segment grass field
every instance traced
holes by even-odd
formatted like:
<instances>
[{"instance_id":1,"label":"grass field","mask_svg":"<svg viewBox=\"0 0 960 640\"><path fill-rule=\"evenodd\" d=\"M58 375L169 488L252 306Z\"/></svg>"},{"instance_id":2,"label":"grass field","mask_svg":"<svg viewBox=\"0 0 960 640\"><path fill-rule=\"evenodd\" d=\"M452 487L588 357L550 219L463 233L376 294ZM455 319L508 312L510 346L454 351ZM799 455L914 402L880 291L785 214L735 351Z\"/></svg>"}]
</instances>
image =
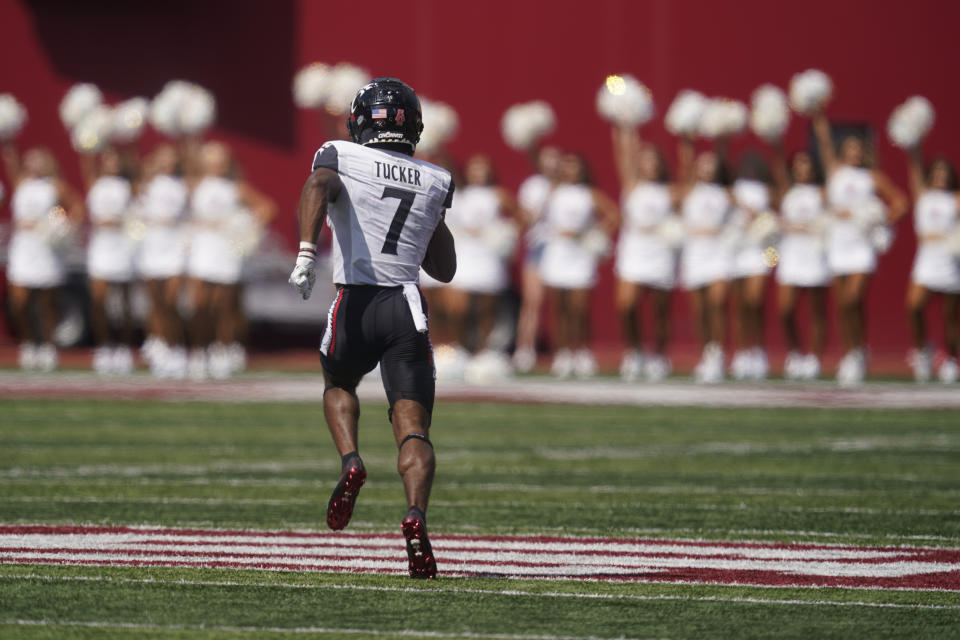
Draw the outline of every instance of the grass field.
<instances>
[{"instance_id":1,"label":"grass field","mask_svg":"<svg viewBox=\"0 0 960 640\"><path fill-rule=\"evenodd\" d=\"M749 542L763 552L799 542L826 554L837 545L888 549L901 546L956 555L960 540L960 419L955 411L927 411L632 408L441 403L436 409L432 436L440 462L428 521L436 542L441 578L426 585L391 572L362 573L199 566L118 565L93 555L91 565L33 563L0 558L0 638L124 637L189 638L270 637L293 633L335 638L429 637L433 638L960 637L960 591L955 589L800 586L802 579L769 586L748 578L725 584L679 572L630 574L628 579L518 579L508 570L474 573L457 571L451 544L464 540L531 545L544 536L572 536L684 544ZM316 404L237 404L83 400L30 400L0 399L0 525L146 525L176 529L324 532L323 510L340 466ZM395 449L382 405L365 405L361 421L361 450L370 474L349 530L396 536L395 566L402 568L404 555L399 526L405 507L395 466ZM389 537L382 552L393 563Z\"/></svg>"}]
</instances>

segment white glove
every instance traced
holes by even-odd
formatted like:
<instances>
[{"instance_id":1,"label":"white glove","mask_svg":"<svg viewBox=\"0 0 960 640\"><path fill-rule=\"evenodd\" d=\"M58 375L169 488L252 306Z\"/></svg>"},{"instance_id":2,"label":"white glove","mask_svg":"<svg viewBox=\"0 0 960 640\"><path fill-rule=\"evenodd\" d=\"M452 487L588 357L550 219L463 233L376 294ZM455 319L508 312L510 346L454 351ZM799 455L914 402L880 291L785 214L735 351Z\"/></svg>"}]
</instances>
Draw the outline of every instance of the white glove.
<instances>
[{"instance_id":1,"label":"white glove","mask_svg":"<svg viewBox=\"0 0 960 640\"><path fill-rule=\"evenodd\" d=\"M316 257L316 245L308 242L301 242L299 251L295 266L288 280L300 293L304 300L309 300L316 277L314 272Z\"/></svg>"}]
</instances>

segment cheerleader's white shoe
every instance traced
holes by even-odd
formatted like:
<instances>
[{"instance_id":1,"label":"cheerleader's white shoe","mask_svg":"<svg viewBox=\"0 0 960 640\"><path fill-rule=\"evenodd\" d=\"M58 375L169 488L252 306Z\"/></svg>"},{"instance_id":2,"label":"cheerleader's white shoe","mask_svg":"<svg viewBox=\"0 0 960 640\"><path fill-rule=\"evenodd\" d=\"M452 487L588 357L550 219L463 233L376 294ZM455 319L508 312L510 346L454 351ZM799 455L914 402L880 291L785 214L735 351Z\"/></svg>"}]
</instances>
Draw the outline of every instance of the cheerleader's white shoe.
<instances>
[{"instance_id":1,"label":"cheerleader's white shoe","mask_svg":"<svg viewBox=\"0 0 960 640\"><path fill-rule=\"evenodd\" d=\"M806 357L797 351L789 351L784 361L783 374L785 379L790 380L799 380L804 378L804 373L803 369L806 362Z\"/></svg>"},{"instance_id":2,"label":"cheerleader's white shoe","mask_svg":"<svg viewBox=\"0 0 960 640\"><path fill-rule=\"evenodd\" d=\"M207 378L208 374L207 355L205 350L201 349L193 349L189 356L187 366L187 374L190 379L199 381Z\"/></svg>"},{"instance_id":3,"label":"cheerleader's white shoe","mask_svg":"<svg viewBox=\"0 0 960 640\"><path fill-rule=\"evenodd\" d=\"M551 373L555 376L561 378L568 378L573 374L574 368L574 358L572 353L567 349L560 349L555 353L551 366Z\"/></svg>"},{"instance_id":4,"label":"cheerleader's white shoe","mask_svg":"<svg viewBox=\"0 0 960 640\"><path fill-rule=\"evenodd\" d=\"M765 350L760 347L755 347L750 350L750 358L749 377L754 380L760 381L766 380L769 374L769 362Z\"/></svg>"},{"instance_id":5,"label":"cheerleader's white shoe","mask_svg":"<svg viewBox=\"0 0 960 640\"><path fill-rule=\"evenodd\" d=\"M741 381L750 377L750 352L743 350L737 350L734 354L731 360L729 374L735 380Z\"/></svg>"},{"instance_id":6,"label":"cheerleader's white shoe","mask_svg":"<svg viewBox=\"0 0 960 640\"><path fill-rule=\"evenodd\" d=\"M513 365L516 371L520 373L528 373L533 370L536 364L536 354L535 350L527 347L528 348L519 348L514 352L513 359Z\"/></svg>"},{"instance_id":7,"label":"cheerleader's white shoe","mask_svg":"<svg viewBox=\"0 0 960 640\"><path fill-rule=\"evenodd\" d=\"M116 375L130 375L134 369L134 362L132 350L125 346L120 346L114 348L111 354L111 372Z\"/></svg>"},{"instance_id":8,"label":"cheerleader's white shoe","mask_svg":"<svg viewBox=\"0 0 960 640\"><path fill-rule=\"evenodd\" d=\"M841 361L840 365L837 372L837 381L839 385L847 387L854 386L861 384L865 378L866 368L866 357L862 349L854 349L847 353Z\"/></svg>"},{"instance_id":9,"label":"cheerleader's white shoe","mask_svg":"<svg viewBox=\"0 0 960 640\"><path fill-rule=\"evenodd\" d=\"M596 362L592 353L589 349L584 348L577 351L574 357L574 372L577 377L583 379L593 377L596 373Z\"/></svg>"},{"instance_id":10,"label":"cheerleader's white shoe","mask_svg":"<svg viewBox=\"0 0 960 640\"><path fill-rule=\"evenodd\" d=\"M58 353L56 347L49 342L38 347L36 351L36 367L40 372L47 373L54 371L57 367L59 362Z\"/></svg>"},{"instance_id":11,"label":"cheerleader's white shoe","mask_svg":"<svg viewBox=\"0 0 960 640\"><path fill-rule=\"evenodd\" d=\"M811 353L803 356L800 370L802 379L807 380L815 380L819 377L821 368L820 361L817 355Z\"/></svg>"},{"instance_id":12,"label":"cheerleader's white shoe","mask_svg":"<svg viewBox=\"0 0 960 640\"><path fill-rule=\"evenodd\" d=\"M37 351L38 347L34 344L30 342L25 342L20 345L18 357L18 363L21 369L28 371L37 368Z\"/></svg>"},{"instance_id":13,"label":"cheerleader's white shoe","mask_svg":"<svg viewBox=\"0 0 960 640\"><path fill-rule=\"evenodd\" d=\"M235 342L226 347L230 366L231 373L239 373L245 371L247 364L247 354L243 345Z\"/></svg>"},{"instance_id":14,"label":"cheerleader's white shoe","mask_svg":"<svg viewBox=\"0 0 960 640\"><path fill-rule=\"evenodd\" d=\"M716 343L708 343L705 347L700 361L694 371L694 378L697 383L706 384L713 384L722 381L724 376L724 353L722 347Z\"/></svg>"},{"instance_id":15,"label":"cheerleader's white shoe","mask_svg":"<svg viewBox=\"0 0 960 640\"><path fill-rule=\"evenodd\" d=\"M620 366L619 372L622 379L629 382L637 380L640 376L644 366L645 360L641 352L635 349L625 351Z\"/></svg>"},{"instance_id":16,"label":"cheerleader's white shoe","mask_svg":"<svg viewBox=\"0 0 960 640\"><path fill-rule=\"evenodd\" d=\"M224 379L229 378L232 374L232 364L231 355L228 347L221 343L215 343L208 349L207 356L207 369L208 373L212 378L219 379Z\"/></svg>"},{"instance_id":17,"label":"cheerleader's white shoe","mask_svg":"<svg viewBox=\"0 0 960 640\"><path fill-rule=\"evenodd\" d=\"M110 375L112 372L112 355L113 351L111 347L107 346L101 346L94 349L92 360L92 370L99 375Z\"/></svg>"},{"instance_id":18,"label":"cheerleader's white shoe","mask_svg":"<svg viewBox=\"0 0 960 640\"><path fill-rule=\"evenodd\" d=\"M929 349L914 349L909 350L907 360L913 372L915 381L919 383L923 383L927 382L931 379L933 366L932 357Z\"/></svg>"},{"instance_id":19,"label":"cheerleader's white shoe","mask_svg":"<svg viewBox=\"0 0 960 640\"><path fill-rule=\"evenodd\" d=\"M955 358L948 357L943 360L938 370L938 377L941 383L948 384L955 384L960 376L960 368Z\"/></svg>"},{"instance_id":20,"label":"cheerleader's white shoe","mask_svg":"<svg viewBox=\"0 0 960 640\"><path fill-rule=\"evenodd\" d=\"M652 382L658 382L662 381L668 377L672 371L671 361L664 356L657 354L645 358L644 363L644 375L647 381Z\"/></svg>"}]
</instances>

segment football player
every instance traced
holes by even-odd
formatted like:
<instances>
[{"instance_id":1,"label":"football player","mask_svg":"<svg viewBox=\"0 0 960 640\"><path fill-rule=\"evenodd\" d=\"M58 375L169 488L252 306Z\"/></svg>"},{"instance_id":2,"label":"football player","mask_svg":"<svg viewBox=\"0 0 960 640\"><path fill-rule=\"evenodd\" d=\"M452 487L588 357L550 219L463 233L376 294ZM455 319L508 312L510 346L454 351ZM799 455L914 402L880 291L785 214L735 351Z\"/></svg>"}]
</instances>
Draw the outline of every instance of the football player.
<instances>
[{"instance_id":1,"label":"football player","mask_svg":"<svg viewBox=\"0 0 960 640\"><path fill-rule=\"evenodd\" d=\"M299 203L300 252L289 281L308 299L313 285L317 238L325 218L333 233L332 270L337 294L331 306L320 349L325 382L323 401L325 418L342 460L342 472L328 504L327 523L335 531L347 526L366 473L357 445L359 407L356 384L378 364L389 404L388 414L398 447L398 470L403 482L409 508L401 526L406 542L411 578L434 578L437 568L427 533L425 515L436 464L429 434L435 389L435 375L427 322L427 307L418 287L419 267L441 282L449 282L457 271L453 238L443 220L455 187L449 171L412 157L423 128L419 98L409 86L394 78L382 77L363 87L353 100L347 122L352 141L329 141L317 151Z\"/></svg>"}]
</instances>

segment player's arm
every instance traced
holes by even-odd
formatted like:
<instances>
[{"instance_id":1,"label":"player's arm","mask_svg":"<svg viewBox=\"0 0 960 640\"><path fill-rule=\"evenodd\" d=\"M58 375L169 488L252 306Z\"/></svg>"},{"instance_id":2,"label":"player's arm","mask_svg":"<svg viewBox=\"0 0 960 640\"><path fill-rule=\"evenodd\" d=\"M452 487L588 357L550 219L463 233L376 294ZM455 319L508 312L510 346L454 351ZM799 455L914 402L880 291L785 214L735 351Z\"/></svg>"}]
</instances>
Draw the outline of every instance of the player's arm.
<instances>
[{"instance_id":1,"label":"player's arm","mask_svg":"<svg viewBox=\"0 0 960 640\"><path fill-rule=\"evenodd\" d=\"M828 177L837 168L839 164L833 142L830 123L822 109L813 114L812 123L815 136L822 163Z\"/></svg>"},{"instance_id":2,"label":"player's arm","mask_svg":"<svg viewBox=\"0 0 960 640\"><path fill-rule=\"evenodd\" d=\"M314 170L307 179L302 190L297 212L300 244L296 265L288 280L293 285L298 289L304 299L309 299L315 279L316 243L327 213L328 203L336 201L342 187L342 183L337 173L330 169L321 167Z\"/></svg>"},{"instance_id":3,"label":"player's arm","mask_svg":"<svg viewBox=\"0 0 960 640\"><path fill-rule=\"evenodd\" d=\"M445 216L442 216L429 242L422 266L428 275L444 283L449 283L455 275L457 267L454 239L445 222Z\"/></svg>"}]
</instances>

